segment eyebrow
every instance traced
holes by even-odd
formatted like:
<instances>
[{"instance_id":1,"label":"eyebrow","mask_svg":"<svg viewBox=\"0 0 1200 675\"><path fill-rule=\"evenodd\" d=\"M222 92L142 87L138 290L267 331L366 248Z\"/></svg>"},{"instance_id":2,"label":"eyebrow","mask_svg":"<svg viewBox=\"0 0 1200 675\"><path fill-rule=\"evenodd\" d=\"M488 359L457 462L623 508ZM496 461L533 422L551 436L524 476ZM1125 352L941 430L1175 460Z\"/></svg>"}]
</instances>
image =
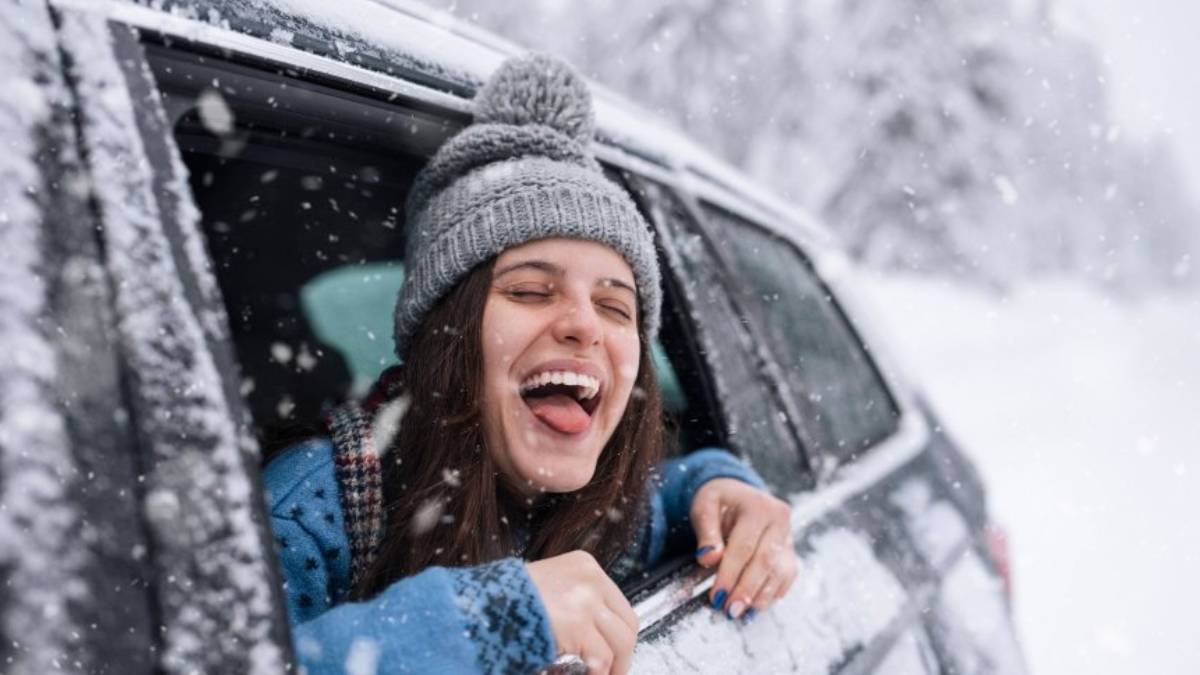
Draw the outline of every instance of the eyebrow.
<instances>
[{"instance_id":1,"label":"eyebrow","mask_svg":"<svg viewBox=\"0 0 1200 675\"><path fill-rule=\"evenodd\" d=\"M603 283L606 283L613 287L622 288L628 290L636 296L637 295L636 290L632 286L621 280L616 278L606 278L599 280Z\"/></svg>"},{"instance_id":2,"label":"eyebrow","mask_svg":"<svg viewBox=\"0 0 1200 675\"><path fill-rule=\"evenodd\" d=\"M529 260L516 263L508 266L494 273L493 279L497 279L511 272L521 269L530 268L546 272L555 276L563 276L564 272L563 268L547 261L535 260Z\"/></svg>"},{"instance_id":3,"label":"eyebrow","mask_svg":"<svg viewBox=\"0 0 1200 675\"><path fill-rule=\"evenodd\" d=\"M563 277L566 271L561 267L551 262L540 260L530 260L514 263L494 273L493 281L511 272L527 268L542 271L557 277ZM615 278L607 277L599 280L600 283L605 283L613 287L626 289L636 296L636 289L625 281Z\"/></svg>"}]
</instances>

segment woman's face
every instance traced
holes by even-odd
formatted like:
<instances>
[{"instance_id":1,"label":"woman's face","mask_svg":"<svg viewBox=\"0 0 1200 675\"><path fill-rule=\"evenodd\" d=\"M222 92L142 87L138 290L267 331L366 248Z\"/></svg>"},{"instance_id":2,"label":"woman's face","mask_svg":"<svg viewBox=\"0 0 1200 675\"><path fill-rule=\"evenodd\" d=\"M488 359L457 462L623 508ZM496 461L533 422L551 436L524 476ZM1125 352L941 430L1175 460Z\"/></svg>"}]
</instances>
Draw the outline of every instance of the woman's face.
<instances>
[{"instance_id":1,"label":"woman's face","mask_svg":"<svg viewBox=\"0 0 1200 675\"><path fill-rule=\"evenodd\" d=\"M506 250L496 260L482 323L482 346L484 366L483 423L489 452L510 485L526 495L577 490L590 482L601 452L625 411L639 368L638 306L632 270L619 254L601 243L553 237Z\"/></svg>"}]
</instances>

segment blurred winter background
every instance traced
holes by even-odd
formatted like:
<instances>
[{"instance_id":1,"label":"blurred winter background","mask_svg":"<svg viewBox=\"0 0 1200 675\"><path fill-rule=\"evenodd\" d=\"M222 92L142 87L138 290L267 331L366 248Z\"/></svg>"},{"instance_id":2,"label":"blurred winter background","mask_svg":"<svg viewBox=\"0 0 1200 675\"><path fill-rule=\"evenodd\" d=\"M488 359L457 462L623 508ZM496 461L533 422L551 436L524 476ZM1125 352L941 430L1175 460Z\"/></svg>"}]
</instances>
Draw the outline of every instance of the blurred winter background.
<instances>
[{"instance_id":1,"label":"blurred winter background","mask_svg":"<svg viewBox=\"0 0 1200 675\"><path fill-rule=\"evenodd\" d=\"M644 0L635 4L610 0L443 0L435 5L525 45L567 56L597 81L642 103L827 224L867 268L867 289L906 362L987 476L995 516L1009 531L1015 566L1015 610L1034 673L1062 673L1200 673L1200 524L1197 520L1195 449L1200 438L1200 234L1200 78L1193 72L1200 59L1200 4L1181 0Z\"/></svg>"}]
</instances>

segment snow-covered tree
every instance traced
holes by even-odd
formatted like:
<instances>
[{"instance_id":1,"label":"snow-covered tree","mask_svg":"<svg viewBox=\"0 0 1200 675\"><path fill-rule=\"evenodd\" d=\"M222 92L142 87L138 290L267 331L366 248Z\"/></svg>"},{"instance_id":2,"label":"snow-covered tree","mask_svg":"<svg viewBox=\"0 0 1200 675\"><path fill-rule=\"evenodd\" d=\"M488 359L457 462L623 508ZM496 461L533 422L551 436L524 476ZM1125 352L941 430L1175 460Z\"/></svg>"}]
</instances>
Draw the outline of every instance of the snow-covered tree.
<instances>
[{"instance_id":1,"label":"snow-covered tree","mask_svg":"<svg viewBox=\"0 0 1200 675\"><path fill-rule=\"evenodd\" d=\"M1056 27L1045 2L1017 10L1011 0L765 0L647 0L634 6L609 0L529 0L506 3L458 0L452 10L527 46L564 55L591 77L674 122L703 144L826 221L856 257L876 267L952 275L1001 289L1033 275L1074 275L1123 290L1198 283L1189 263L1200 253L1200 220L1165 146L1136 147L1123 140L1111 117L1100 54L1090 42Z\"/></svg>"}]
</instances>

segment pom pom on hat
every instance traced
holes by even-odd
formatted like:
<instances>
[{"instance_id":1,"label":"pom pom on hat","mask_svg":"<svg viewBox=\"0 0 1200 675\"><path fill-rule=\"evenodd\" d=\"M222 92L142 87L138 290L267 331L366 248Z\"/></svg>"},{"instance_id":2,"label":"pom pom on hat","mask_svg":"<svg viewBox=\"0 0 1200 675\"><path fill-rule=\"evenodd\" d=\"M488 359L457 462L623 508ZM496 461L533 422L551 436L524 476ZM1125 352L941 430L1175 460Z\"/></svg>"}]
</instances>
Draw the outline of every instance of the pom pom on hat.
<instances>
[{"instance_id":1,"label":"pom pom on hat","mask_svg":"<svg viewBox=\"0 0 1200 675\"><path fill-rule=\"evenodd\" d=\"M555 58L540 54L534 54L524 57L509 59L502 64L476 96L475 122L520 125L540 124L554 129L587 147L592 138L594 125L590 94L585 82L570 66Z\"/></svg>"}]
</instances>

